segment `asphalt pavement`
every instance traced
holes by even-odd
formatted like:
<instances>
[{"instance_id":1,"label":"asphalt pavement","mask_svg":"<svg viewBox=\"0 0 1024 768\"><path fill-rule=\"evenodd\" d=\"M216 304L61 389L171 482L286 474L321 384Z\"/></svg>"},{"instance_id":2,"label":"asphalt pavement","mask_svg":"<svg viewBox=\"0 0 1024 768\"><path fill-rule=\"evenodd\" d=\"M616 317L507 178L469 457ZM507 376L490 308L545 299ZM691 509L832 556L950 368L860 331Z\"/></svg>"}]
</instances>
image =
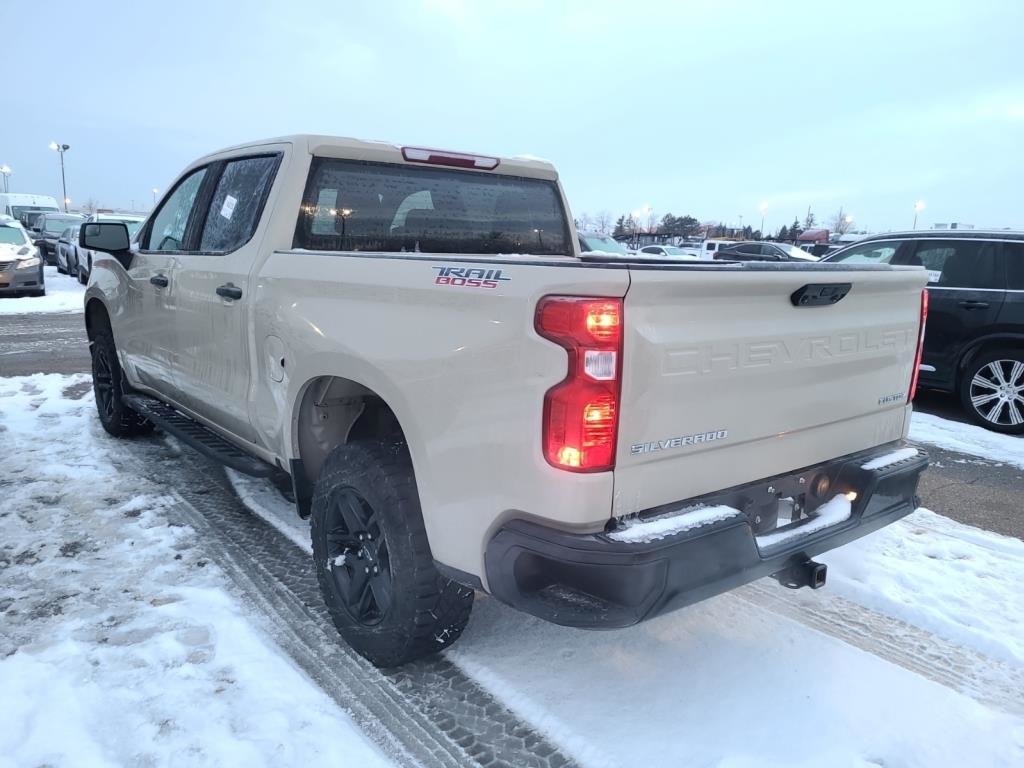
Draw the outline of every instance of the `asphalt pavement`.
<instances>
[{"instance_id":1,"label":"asphalt pavement","mask_svg":"<svg viewBox=\"0 0 1024 768\"><path fill-rule=\"evenodd\" d=\"M90 360L84 321L84 312L69 313L23 314L0 315L0 376L19 376L37 373L70 373L90 371Z\"/></svg>"},{"instance_id":2,"label":"asphalt pavement","mask_svg":"<svg viewBox=\"0 0 1024 768\"><path fill-rule=\"evenodd\" d=\"M923 505L936 512L968 524L1024 539L1024 469L926 446L933 463L923 477L919 490ZM0 315L0 376L17 376L38 373L66 373L86 372L91 369L82 313ZM934 392L920 392L914 406L922 411L957 421L966 421L955 397Z\"/></svg>"}]
</instances>

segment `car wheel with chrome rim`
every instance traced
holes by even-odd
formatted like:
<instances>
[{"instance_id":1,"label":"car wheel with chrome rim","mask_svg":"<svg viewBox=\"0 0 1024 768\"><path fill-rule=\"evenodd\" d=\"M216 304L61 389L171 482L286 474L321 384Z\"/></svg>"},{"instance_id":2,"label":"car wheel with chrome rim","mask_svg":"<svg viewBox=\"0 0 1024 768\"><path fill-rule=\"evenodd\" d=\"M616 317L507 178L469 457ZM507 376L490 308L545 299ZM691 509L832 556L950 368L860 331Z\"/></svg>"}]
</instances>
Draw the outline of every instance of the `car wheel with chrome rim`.
<instances>
[{"instance_id":1,"label":"car wheel with chrome rim","mask_svg":"<svg viewBox=\"0 0 1024 768\"><path fill-rule=\"evenodd\" d=\"M960 393L962 402L969 416L978 424L994 431L1012 434L1024 434L1024 350L1001 350L980 356L966 366L961 380Z\"/></svg>"}]
</instances>

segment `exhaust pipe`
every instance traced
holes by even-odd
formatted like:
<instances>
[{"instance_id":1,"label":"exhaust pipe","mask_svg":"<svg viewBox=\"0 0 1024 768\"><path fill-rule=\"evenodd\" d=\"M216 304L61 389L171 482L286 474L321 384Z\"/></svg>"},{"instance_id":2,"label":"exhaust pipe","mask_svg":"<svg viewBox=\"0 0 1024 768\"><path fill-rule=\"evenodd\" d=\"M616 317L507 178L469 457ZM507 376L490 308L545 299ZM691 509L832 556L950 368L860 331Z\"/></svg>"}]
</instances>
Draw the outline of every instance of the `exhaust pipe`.
<instances>
[{"instance_id":1,"label":"exhaust pipe","mask_svg":"<svg viewBox=\"0 0 1024 768\"><path fill-rule=\"evenodd\" d=\"M798 589L802 587L809 587L813 589L818 589L826 585L827 565L809 559L802 562L796 563L772 575L782 585L791 589Z\"/></svg>"}]
</instances>

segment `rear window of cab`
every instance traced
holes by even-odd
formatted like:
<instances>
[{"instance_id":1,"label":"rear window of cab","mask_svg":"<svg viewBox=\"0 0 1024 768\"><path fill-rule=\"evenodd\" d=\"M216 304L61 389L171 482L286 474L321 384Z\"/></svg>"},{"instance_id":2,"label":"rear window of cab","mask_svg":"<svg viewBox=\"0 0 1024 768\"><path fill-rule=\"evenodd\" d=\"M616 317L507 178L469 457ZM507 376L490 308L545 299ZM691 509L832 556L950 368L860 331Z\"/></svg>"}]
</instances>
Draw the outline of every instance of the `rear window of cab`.
<instances>
[{"instance_id":1,"label":"rear window of cab","mask_svg":"<svg viewBox=\"0 0 1024 768\"><path fill-rule=\"evenodd\" d=\"M296 248L337 251L408 252L451 254L500 254L573 255L565 213L556 184L552 181L479 172L322 158L313 161L293 241Z\"/></svg>"}]
</instances>

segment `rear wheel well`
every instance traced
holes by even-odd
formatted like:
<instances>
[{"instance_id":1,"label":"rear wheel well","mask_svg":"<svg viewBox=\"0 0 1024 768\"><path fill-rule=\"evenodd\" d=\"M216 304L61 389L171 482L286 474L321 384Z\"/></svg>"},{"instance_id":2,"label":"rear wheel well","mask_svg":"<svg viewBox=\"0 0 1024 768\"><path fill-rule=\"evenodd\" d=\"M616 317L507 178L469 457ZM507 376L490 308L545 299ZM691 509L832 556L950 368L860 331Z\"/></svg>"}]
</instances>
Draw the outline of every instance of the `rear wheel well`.
<instances>
[{"instance_id":1,"label":"rear wheel well","mask_svg":"<svg viewBox=\"0 0 1024 768\"><path fill-rule=\"evenodd\" d=\"M312 487L327 456L336 446L358 440L392 440L404 442L405 438L398 420L393 411L383 398L365 386L346 378L330 376L321 376L309 382L305 387L296 415L294 446L301 461L306 482Z\"/></svg>"},{"instance_id":2,"label":"rear wheel well","mask_svg":"<svg viewBox=\"0 0 1024 768\"><path fill-rule=\"evenodd\" d=\"M1024 339L1013 337L1001 338L987 339L976 344L962 355L958 365L955 386L959 389L961 378L968 367L973 361L991 353L1002 351L1012 351L1024 355Z\"/></svg>"}]
</instances>

